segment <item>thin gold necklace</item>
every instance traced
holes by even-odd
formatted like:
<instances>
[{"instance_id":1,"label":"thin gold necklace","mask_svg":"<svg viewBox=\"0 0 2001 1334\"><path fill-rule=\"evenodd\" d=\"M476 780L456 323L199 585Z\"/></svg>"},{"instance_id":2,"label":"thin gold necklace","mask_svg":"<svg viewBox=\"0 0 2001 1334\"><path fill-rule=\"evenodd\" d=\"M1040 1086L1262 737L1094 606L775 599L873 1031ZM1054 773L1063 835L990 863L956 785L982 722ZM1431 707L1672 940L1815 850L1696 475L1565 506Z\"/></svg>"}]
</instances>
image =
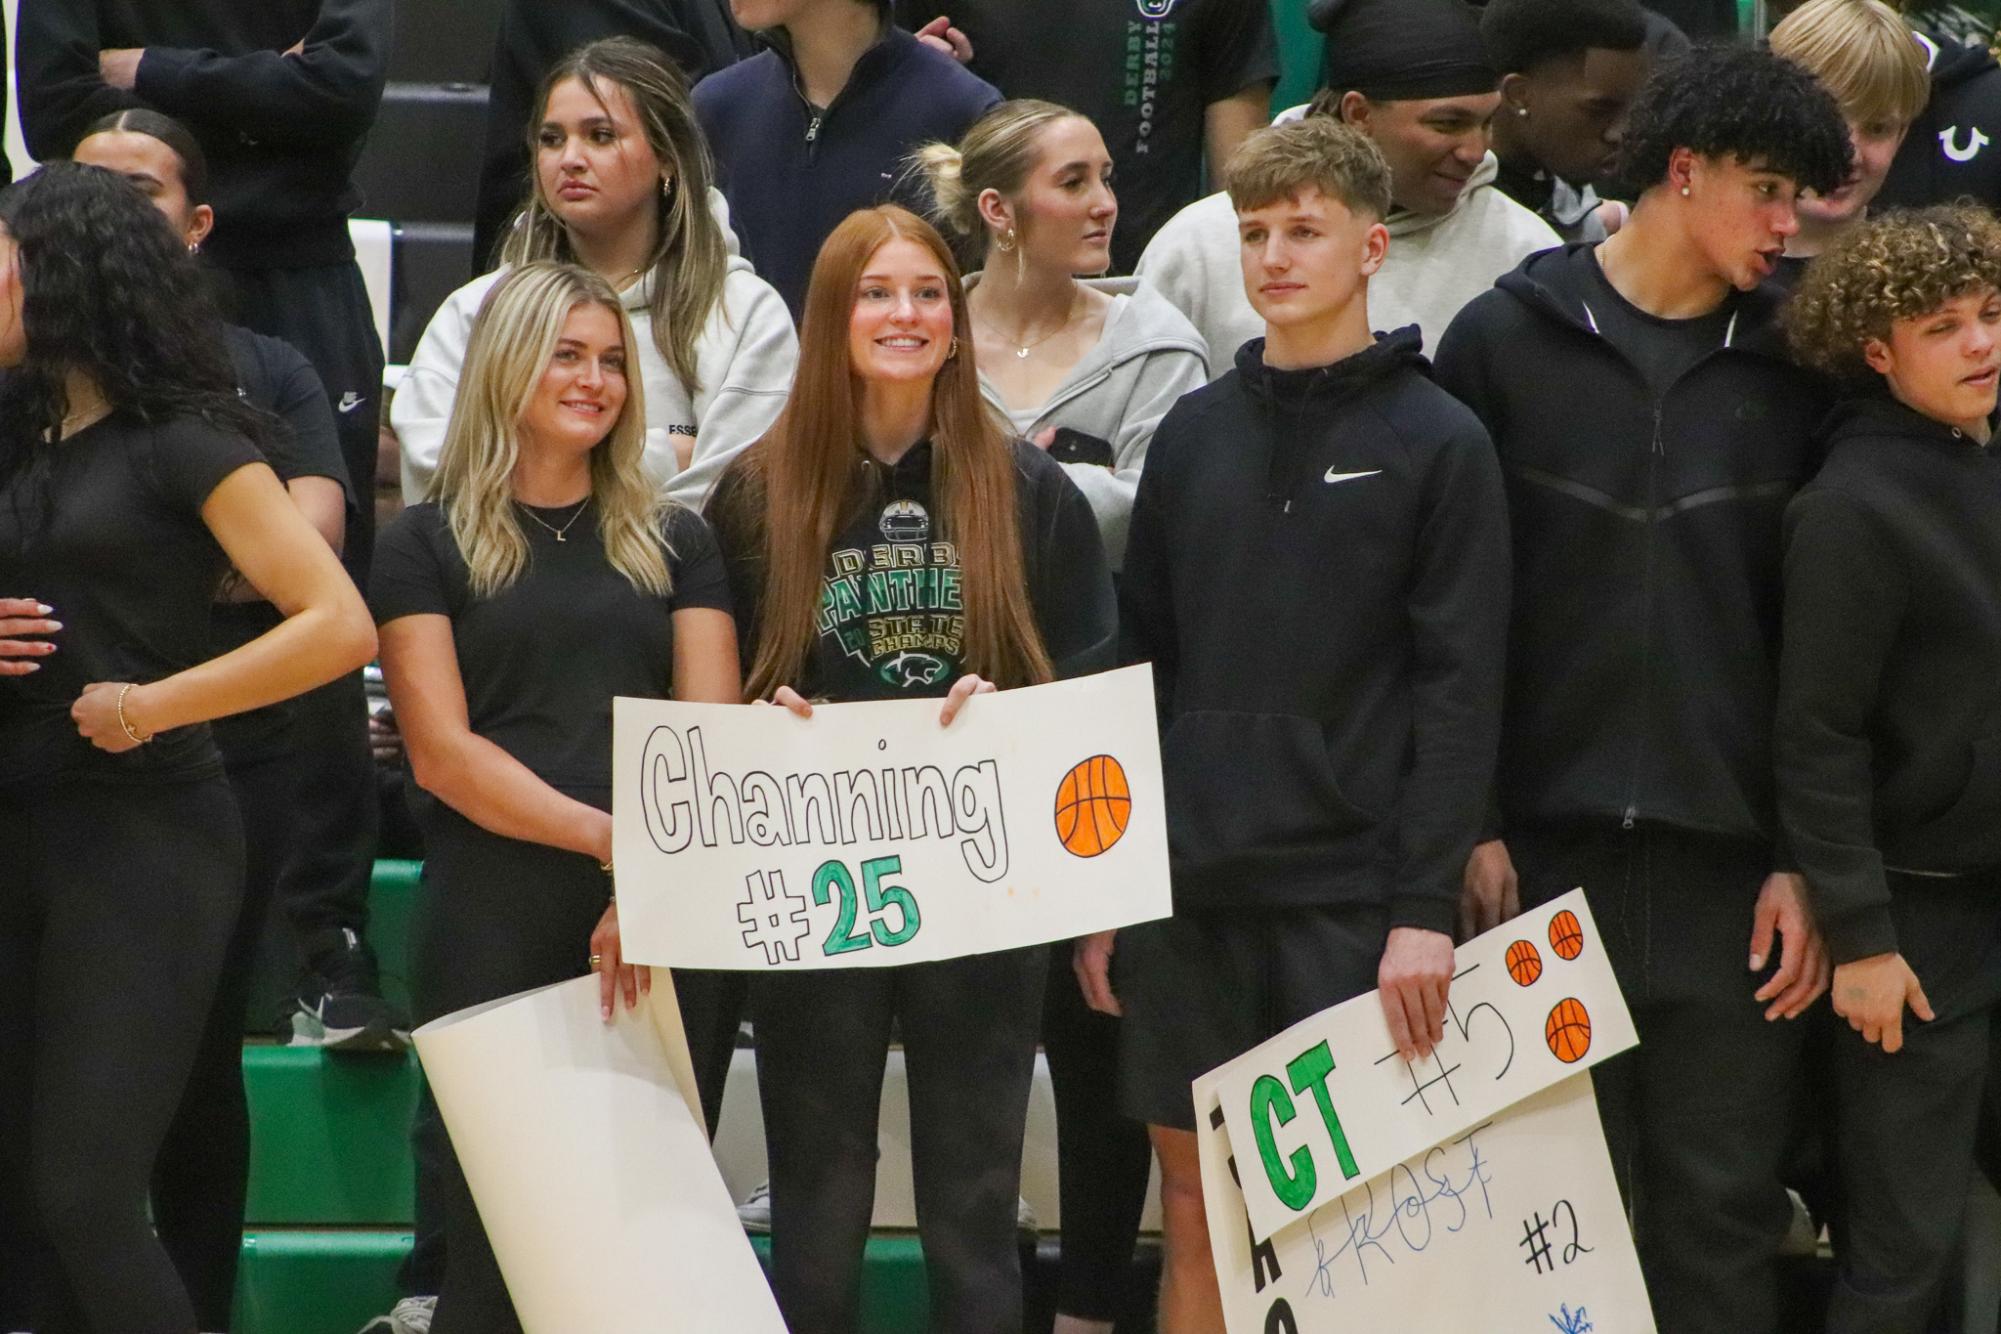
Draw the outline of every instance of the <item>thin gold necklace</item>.
<instances>
[{"instance_id":1,"label":"thin gold necklace","mask_svg":"<svg viewBox=\"0 0 2001 1334\"><path fill-rule=\"evenodd\" d=\"M593 498L588 495L579 503L575 513L558 529L542 519L524 502L516 502L526 515L539 526L553 534L557 542L566 542L565 534L578 520Z\"/></svg>"},{"instance_id":2,"label":"thin gold necklace","mask_svg":"<svg viewBox=\"0 0 2001 1334\"><path fill-rule=\"evenodd\" d=\"M1021 343L984 317L977 317L987 328L1002 337L1004 341L1015 345L1017 349L1015 354L1018 359L1026 359L1032 350L1067 330L1081 317L1077 299L1073 293L1071 313L1062 324L1032 342Z\"/></svg>"}]
</instances>

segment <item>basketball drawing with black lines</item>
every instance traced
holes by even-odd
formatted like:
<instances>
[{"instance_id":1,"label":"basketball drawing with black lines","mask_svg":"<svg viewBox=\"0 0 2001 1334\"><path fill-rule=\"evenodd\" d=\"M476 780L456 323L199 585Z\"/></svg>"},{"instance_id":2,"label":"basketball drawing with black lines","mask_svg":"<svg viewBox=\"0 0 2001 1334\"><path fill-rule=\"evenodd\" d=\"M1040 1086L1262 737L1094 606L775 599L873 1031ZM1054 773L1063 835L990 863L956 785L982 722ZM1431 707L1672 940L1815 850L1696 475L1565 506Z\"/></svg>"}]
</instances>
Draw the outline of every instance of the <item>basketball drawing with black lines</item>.
<instances>
[{"instance_id":1,"label":"basketball drawing with black lines","mask_svg":"<svg viewBox=\"0 0 2001 1334\"><path fill-rule=\"evenodd\" d=\"M1545 1037L1551 1051L1561 1061L1567 1064L1581 1060L1589 1051L1591 1039L1591 1021L1587 1010L1581 1001L1574 998L1564 998L1551 1011L1545 1024Z\"/></svg>"},{"instance_id":2,"label":"basketball drawing with black lines","mask_svg":"<svg viewBox=\"0 0 2001 1334\"><path fill-rule=\"evenodd\" d=\"M1091 858L1106 852L1122 838L1130 818L1131 797L1124 768L1115 757L1097 754L1073 766L1062 779L1056 795L1054 815L1057 835L1064 848L1076 857Z\"/></svg>"},{"instance_id":3,"label":"basketball drawing with black lines","mask_svg":"<svg viewBox=\"0 0 2001 1334\"><path fill-rule=\"evenodd\" d=\"M1563 910L1554 915L1549 921L1548 936L1551 948L1562 960L1571 961L1578 958L1584 948L1584 937L1579 919L1570 910Z\"/></svg>"},{"instance_id":4,"label":"basketball drawing with black lines","mask_svg":"<svg viewBox=\"0 0 2001 1334\"><path fill-rule=\"evenodd\" d=\"M1524 939L1513 942L1508 948L1505 958L1507 972L1512 980L1521 987L1529 987L1542 975L1543 966L1540 954L1532 942Z\"/></svg>"}]
</instances>

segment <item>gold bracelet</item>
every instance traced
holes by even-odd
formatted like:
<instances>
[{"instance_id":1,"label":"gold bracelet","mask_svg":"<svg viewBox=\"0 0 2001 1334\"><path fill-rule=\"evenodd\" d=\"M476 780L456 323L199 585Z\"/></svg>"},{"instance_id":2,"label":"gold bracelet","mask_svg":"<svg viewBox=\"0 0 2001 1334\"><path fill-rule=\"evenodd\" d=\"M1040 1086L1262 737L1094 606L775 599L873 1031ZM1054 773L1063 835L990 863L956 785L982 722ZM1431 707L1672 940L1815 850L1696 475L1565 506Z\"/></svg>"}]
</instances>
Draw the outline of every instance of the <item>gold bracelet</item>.
<instances>
[{"instance_id":1,"label":"gold bracelet","mask_svg":"<svg viewBox=\"0 0 2001 1334\"><path fill-rule=\"evenodd\" d=\"M137 744L145 744L153 738L151 734L141 735L135 731L127 720L125 714L125 697L134 687L134 683L127 683L122 686L117 696L115 705L117 720L121 728L130 740Z\"/></svg>"}]
</instances>

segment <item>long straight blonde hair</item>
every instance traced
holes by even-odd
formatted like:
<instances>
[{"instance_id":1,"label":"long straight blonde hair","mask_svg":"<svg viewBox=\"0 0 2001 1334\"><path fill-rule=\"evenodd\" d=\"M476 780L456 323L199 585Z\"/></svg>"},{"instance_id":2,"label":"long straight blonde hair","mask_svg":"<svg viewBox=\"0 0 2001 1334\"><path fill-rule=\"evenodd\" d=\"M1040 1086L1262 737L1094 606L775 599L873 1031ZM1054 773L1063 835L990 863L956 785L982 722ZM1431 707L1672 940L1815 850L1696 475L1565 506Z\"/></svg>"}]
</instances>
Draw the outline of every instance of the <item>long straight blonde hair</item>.
<instances>
[{"instance_id":1,"label":"long straight blonde hair","mask_svg":"<svg viewBox=\"0 0 2001 1334\"><path fill-rule=\"evenodd\" d=\"M583 304L608 309L618 321L631 365L634 333L614 291L602 278L576 265L542 261L513 268L486 294L472 328L463 371L428 497L442 505L452 535L468 567L473 595L485 598L505 589L526 570L531 552L513 501L512 480L520 455L520 423L554 351L569 313ZM610 564L639 591L664 596L672 587L661 519L667 506L643 468L645 419L641 378L630 372L623 409L590 455L591 500L596 504L596 526Z\"/></svg>"},{"instance_id":2,"label":"long straight blonde hair","mask_svg":"<svg viewBox=\"0 0 2001 1334\"><path fill-rule=\"evenodd\" d=\"M500 259L510 265L552 259L575 262L570 236L542 194L538 134L551 92L561 83L575 79L603 106L608 86L624 90L652 151L673 181L656 199L657 241L645 264L651 276L650 333L664 360L692 395L702 389L697 373L697 343L723 293L729 264L728 243L707 199L715 174L706 140L697 121L687 83L671 59L654 46L632 37L617 36L589 42L558 61L543 80L527 135L531 167L530 191L503 243Z\"/></svg>"},{"instance_id":3,"label":"long straight blonde hair","mask_svg":"<svg viewBox=\"0 0 2001 1334\"><path fill-rule=\"evenodd\" d=\"M778 686L798 683L813 640L824 565L838 524L851 514L864 476L858 381L849 350L849 328L859 280L875 251L891 240L910 239L931 252L945 278L956 331L970 329L962 281L950 250L936 228L900 206L885 205L852 213L832 232L815 261L806 298L799 368L791 397L771 429L731 467L744 473L744 500L763 551L765 584L757 642L748 675L747 698L767 698ZM1048 682L1054 675L1026 586L1013 444L984 407L968 336L946 360L933 383L930 434L941 535L958 547L962 573L965 637L964 667L1006 688Z\"/></svg>"}]
</instances>

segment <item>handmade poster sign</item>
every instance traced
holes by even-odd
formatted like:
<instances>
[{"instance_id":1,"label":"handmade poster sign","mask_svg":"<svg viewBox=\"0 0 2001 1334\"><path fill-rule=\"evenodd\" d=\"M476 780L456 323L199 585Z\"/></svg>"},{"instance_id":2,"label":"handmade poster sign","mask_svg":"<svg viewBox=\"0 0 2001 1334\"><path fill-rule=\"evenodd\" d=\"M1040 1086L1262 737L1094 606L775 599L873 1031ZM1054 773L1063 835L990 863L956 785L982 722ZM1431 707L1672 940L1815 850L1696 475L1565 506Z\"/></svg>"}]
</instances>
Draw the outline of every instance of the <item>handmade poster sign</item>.
<instances>
[{"instance_id":1,"label":"handmade poster sign","mask_svg":"<svg viewBox=\"0 0 2001 1334\"><path fill-rule=\"evenodd\" d=\"M783 1334L784 1325L709 1148L670 975L662 969L639 1009L606 1026L599 1019L599 980L588 976L458 1012L417 1029L414 1040L526 1334L681 1329Z\"/></svg>"},{"instance_id":2,"label":"handmade poster sign","mask_svg":"<svg viewBox=\"0 0 2001 1334\"><path fill-rule=\"evenodd\" d=\"M1360 996L1303 1021L1212 1073L1232 1146L1236 1149L1252 1231L1261 1240L1347 1194L1392 1167L1495 1117L1510 1106L1636 1044L1638 1038L1580 889L1480 936L1458 948L1443 1043L1419 1063L1404 1062L1391 1042L1377 993Z\"/></svg>"},{"instance_id":3,"label":"handmade poster sign","mask_svg":"<svg viewBox=\"0 0 2001 1334\"><path fill-rule=\"evenodd\" d=\"M1654 1323L1601 1132L1589 1075L1574 1075L1358 1184L1262 1242L1253 1239L1236 1180L1261 1170L1231 1149L1213 1074L1194 1084L1205 1207L1229 1334L1349 1334L1353 1331L1479 1331L1483 1334L1654 1334Z\"/></svg>"},{"instance_id":4,"label":"handmade poster sign","mask_svg":"<svg viewBox=\"0 0 2001 1334\"><path fill-rule=\"evenodd\" d=\"M1052 941L1164 916L1171 911L1162 784L1150 667L1140 666L1059 683L974 697L949 728L939 726L937 699L818 706L809 720L780 709L618 699L614 703L614 850L623 947L634 962L699 968L755 970L879 966L943 959Z\"/></svg>"}]
</instances>

